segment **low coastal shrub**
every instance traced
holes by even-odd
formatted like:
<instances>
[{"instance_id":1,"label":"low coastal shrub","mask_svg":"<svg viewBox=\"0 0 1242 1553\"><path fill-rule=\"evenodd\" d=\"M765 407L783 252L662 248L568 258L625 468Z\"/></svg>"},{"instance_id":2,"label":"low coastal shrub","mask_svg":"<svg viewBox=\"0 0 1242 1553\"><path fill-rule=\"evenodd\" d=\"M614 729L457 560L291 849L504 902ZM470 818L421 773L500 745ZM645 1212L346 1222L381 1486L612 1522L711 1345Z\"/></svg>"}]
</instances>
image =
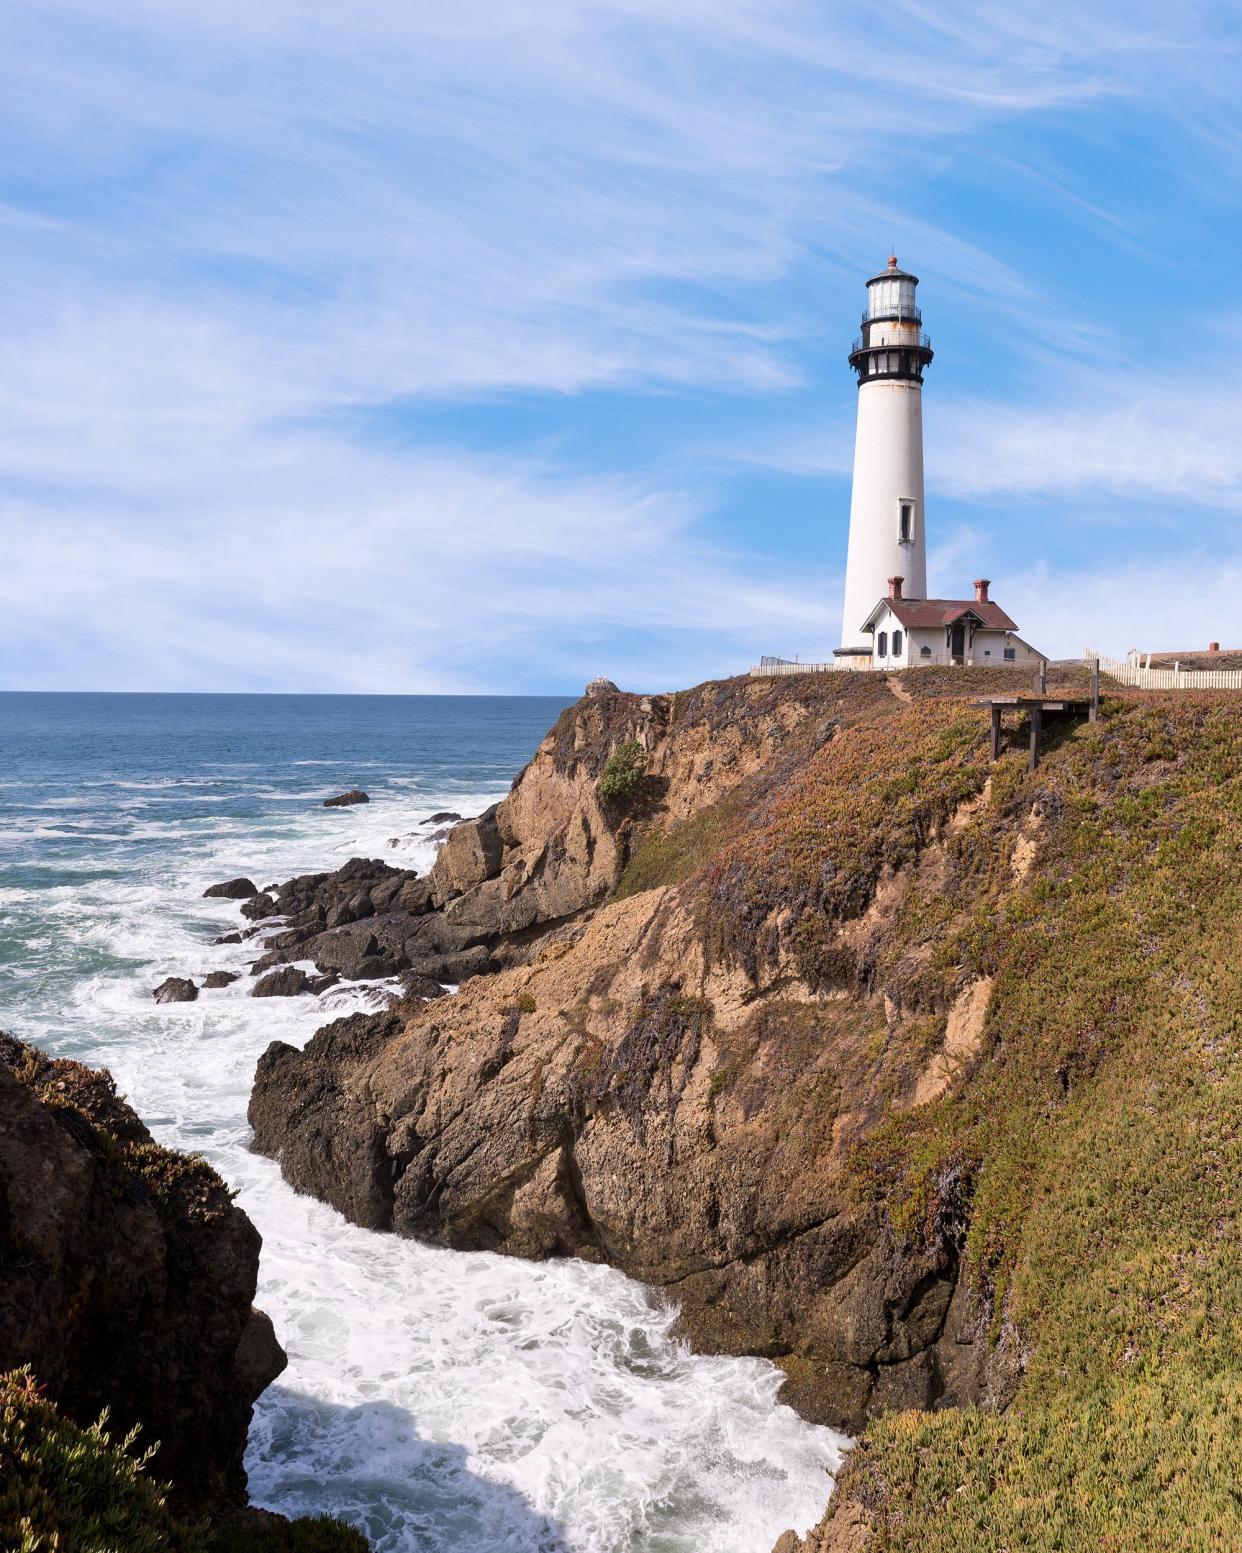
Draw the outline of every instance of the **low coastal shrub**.
<instances>
[{"instance_id":1,"label":"low coastal shrub","mask_svg":"<svg viewBox=\"0 0 1242 1553\"><path fill-rule=\"evenodd\" d=\"M211 1553L207 1532L175 1517L167 1507L167 1486L150 1479L144 1470L154 1448L138 1449L136 1431L114 1440L106 1430L106 1417L84 1429L65 1418L42 1396L28 1369L0 1374L0 1547L18 1553L188 1553Z\"/></svg>"},{"instance_id":2,"label":"low coastal shrub","mask_svg":"<svg viewBox=\"0 0 1242 1553\"><path fill-rule=\"evenodd\" d=\"M646 762L646 753L642 745L636 739L628 739L618 745L606 762L599 781L599 790L602 797L610 802L622 802L634 796L639 790L643 780Z\"/></svg>"},{"instance_id":3,"label":"low coastal shrub","mask_svg":"<svg viewBox=\"0 0 1242 1553\"><path fill-rule=\"evenodd\" d=\"M7 1553L366 1553L369 1543L359 1532L325 1515L293 1521L244 1511L217 1529L181 1518L169 1509L169 1486L149 1476L146 1469L155 1451L155 1441L143 1447L138 1429L118 1438L107 1431L107 1413L89 1427L78 1426L45 1398L28 1368L0 1374L0 1547Z\"/></svg>"}]
</instances>

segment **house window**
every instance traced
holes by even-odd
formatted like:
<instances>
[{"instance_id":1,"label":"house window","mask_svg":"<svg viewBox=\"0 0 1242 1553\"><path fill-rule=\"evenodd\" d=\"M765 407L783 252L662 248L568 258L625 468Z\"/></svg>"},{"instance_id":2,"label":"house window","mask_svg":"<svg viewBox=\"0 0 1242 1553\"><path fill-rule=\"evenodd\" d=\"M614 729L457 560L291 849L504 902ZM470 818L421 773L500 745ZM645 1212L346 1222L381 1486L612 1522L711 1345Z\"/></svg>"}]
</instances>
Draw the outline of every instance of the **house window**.
<instances>
[{"instance_id":1,"label":"house window","mask_svg":"<svg viewBox=\"0 0 1242 1553\"><path fill-rule=\"evenodd\" d=\"M1012 647L1005 647L1003 650L1004 660L1011 662L1016 661L1016 649Z\"/></svg>"},{"instance_id":2,"label":"house window","mask_svg":"<svg viewBox=\"0 0 1242 1553\"><path fill-rule=\"evenodd\" d=\"M900 501L899 506L899 542L904 544L912 542L913 536L914 514L914 504L909 501Z\"/></svg>"},{"instance_id":3,"label":"house window","mask_svg":"<svg viewBox=\"0 0 1242 1553\"><path fill-rule=\"evenodd\" d=\"M887 632L880 632L877 641L877 656L882 657L887 657Z\"/></svg>"},{"instance_id":4,"label":"house window","mask_svg":"<svg viewBox=\"0 0 1242 1553\"><path fill-rule=\"evenodd\" d=\"M900 656L902 649L902 632L899 630L894 630L892 634L892 656Z\"/></svg>"}]
</instances>

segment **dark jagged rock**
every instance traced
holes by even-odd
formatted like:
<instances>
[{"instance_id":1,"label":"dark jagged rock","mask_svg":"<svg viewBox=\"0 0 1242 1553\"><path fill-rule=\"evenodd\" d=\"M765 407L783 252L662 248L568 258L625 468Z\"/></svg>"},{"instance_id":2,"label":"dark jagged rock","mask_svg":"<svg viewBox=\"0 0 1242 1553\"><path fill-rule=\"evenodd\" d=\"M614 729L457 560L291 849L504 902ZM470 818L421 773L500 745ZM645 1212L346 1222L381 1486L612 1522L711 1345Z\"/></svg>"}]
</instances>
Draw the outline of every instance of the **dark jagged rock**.
<instances>
[{"instance_id":1,"label":"dark jagged rock","mask_svg":"<svg viewBox=\"0 0 1242 1553\"><path fill-rule=\"evenodd\" d=\"M340 1063L353 1063L373 1057L404 1028L400 1013L375 1015L353 1015L320 1029L302 1051L281 1042L272 1043L260 1059L248 1112L255 1152L275 1154L288 1142L289 1154L282 1154L282 1174L297 1190L314 1191L355 1222L377 1229L390 1220L393 1167L377 1129L358 1122L340 1093ZM295 1084L303 1120L294 1137L286 1127L286 1097Z\"/></svg>"},{"instance_id":2,"label":"dark jagged rock","mask_svg":"<svg viewBox=\"0 0 1242 1553\"><path fill-rule=\"evenodd\" d=\"M117 1097L111 1076L71 1061L53 1061L9 1035L0 1038L0 1371L29 1364L53 1401L79 1424L90 1425L107 1406L114 1432L140 1424L144 1443L161 1442L150 1471L174 1482L178 1504L195 1511L245 1505L243 1456L253 1400L284 1369L285 1359L267 1318L252 1307L261 1238L209 1165L158 1147L133 1111Z\"/></svg>"},{"instance_id":3,"label":"dark jagged rock","mask_svg":"<svg viewBox=\"0 0 1242 1553\"><path fill-rule=\"evenodd\" d=\"M243 941L243 935L240 931L235 931L215 936L212 940L212 945L223 945L238 944Z\"/></svg>"},{"instance_id":4,"label":"dark jagged rock","mask_svg":"<svg viewBox=\"0 0 1242 1553\"><path fill-rule=\"evenodd\" d=\"M323 807L341 807L369 803L369 796L365 791L355 789L323 800Z\"/></svg>"},{"instance_id":5,"label":"dark jagged rock","mask_svg":"<svg viewBox=\"0 0 1242 1553\"><path fill-rule=\"evenodd\" d=\"M257 886L248 878L241 877L209 886L203 893L204 898L220 898L242 900L249 899L259 893Z\"/></svg>"},{"instance_id":6,"label":"dark jagged rock","mask_svg":"<svg viewBox=\"0 0 1242 1553\"><path fill-rule=\"evenodd\" d=\"M207 989L218 989L226 987L239 979L238 973L218 969L207 974L203 981L203 987Z\"/></svg>"},{"instance_id":7,"label":"dark jagged rock","mask_svg":"<svg viewBox=\"0 0 1242 1553\"><path fill-rule=\"evenodd\" d=\"M157 1003L164 1004L180 1002L190 1002L197 999L199 989L193 981L187 978L169 977L153 990L152 996Z\"/></svg>"},{"instance_id":8,"label":"dark jagged rock","mask_svg":"<svg viewBox=\"0 0 1242 1553\"><path fill-rule=\"evenodd\" d=\"M264 920L276 914L276 903L272 896L266 892L262 892L243 902L241 906L241 912L244 917L253 922Z\"/></svg>"},{"instance_id":9,"label":"dark jagged rock","mask_svg":"<svg viewBox=\"0 0 1242 1553\"><path fill-rule=\"evenodd\" d=\"M401 985L401 998L411 1000L427 1000L439 998L446 995L444 987L434 979L422 973L410 971L403 974L400 979Z\"/></svg>"},{"instance_id":10,"label":"dark jagged rock","mask_svg":"<svg viewBox=\"0 0 1242 1553\"><path fill-rule=\"evenodd\" d=\"M273 970L259 979L251 990L251 997L287 997L305 994L311 991L310 980L305 971L297 967L286 966L279 969Z\"/></svg>"},{"instance_id":11,"label":"dark jagged rock","mask_svg":"<svg viewBox=\"0 0 1242 1553\"><path fill-rule=\"evenodd\" d=\"M450 811L438 811L425 819L422 823L426 825L436 824L440 825L459 822L463 819L463 815Z\"/></svg>"}]
</instances>

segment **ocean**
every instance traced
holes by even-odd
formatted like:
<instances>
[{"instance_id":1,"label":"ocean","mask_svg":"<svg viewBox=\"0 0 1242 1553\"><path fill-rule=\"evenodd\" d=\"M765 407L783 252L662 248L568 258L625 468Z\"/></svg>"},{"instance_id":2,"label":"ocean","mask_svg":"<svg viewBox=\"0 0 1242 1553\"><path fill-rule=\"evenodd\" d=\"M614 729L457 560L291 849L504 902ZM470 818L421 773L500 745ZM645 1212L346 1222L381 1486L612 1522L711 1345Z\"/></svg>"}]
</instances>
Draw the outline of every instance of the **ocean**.
<instances>
[{"instance_id":1,"label":"ocean","mask_svg":"<svg viewBox=\"0 0 1242 1553\"><path fill-rule=\"evenodd\" d=\"M249 1153L246 1105L256 1059L274 1038L301 1046L327 1020L378 1004L376 987L337 987L316 998L250 1000L247 978L188 1004L154 1005L150 991L167 976L247 969L253 946L212 946L211 938L239 924L236 903L201 899L207 884L245 873L262 885L365 855L426 871L435 856L427 818L443 809L470 816L501 797L566 702L552 698L0 694L0 1025L51 1053L105 1066L160 1142L207 1156L264 1236L258 1302L272 1317L290 1366L257 1403L247 1459L253 1501L286 1514L330 1511L361 1527L379 1553L767 1553L783 1528L806 1529L819 1517L847 1441L776 1403L780 1374L763 1360L693 1356L671 1335L672 1309L616 1271L565 1260L543 1264L438 1249L354 1228L332 1210L287 1188L273 1163ZM324 810L323 797L357 785L371 794L367 806Z\"/></svg>"}]
</instances>

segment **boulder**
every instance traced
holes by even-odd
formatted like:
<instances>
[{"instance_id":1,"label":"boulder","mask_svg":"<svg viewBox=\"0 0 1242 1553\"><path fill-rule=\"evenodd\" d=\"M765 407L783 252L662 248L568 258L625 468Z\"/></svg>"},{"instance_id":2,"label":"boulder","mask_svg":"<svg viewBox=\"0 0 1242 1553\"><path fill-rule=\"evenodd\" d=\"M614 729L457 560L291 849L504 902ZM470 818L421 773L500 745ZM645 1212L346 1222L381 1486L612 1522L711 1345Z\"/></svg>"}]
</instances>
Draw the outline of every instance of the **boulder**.
<instances>
[{"instance_id":1,"label":"boulder","mask_svg":"<svg viewBox=\"0 0 1242 1553\"><path fill-rule=\"evenodd\" d=\"M195 1001L198 996L198 988L194 982L187 978L169 977L153 990L152 996L157 1003L163 1004Z\"/></svg>"},{"instance_id":2,"label":"boulder","mask_svg":"<svg viewBox=\"0 0 1242 1553\"><path fill-rule=\"evenodd\" d=\"M276 902L270 894L262 892L243 902L241 908L242 915L252 922L261 921L276 914Z\"/></svg>"},{"instance_id":3,"label":"boulder","mask_svg":"<svg viewBox=\"0 0 1242 1553\"><path fill-rule=\"evenodd\" d=\"M431 1000L446 996L445 988L433 978L419 971L406 971L400 978L401 990L398 995L401 1000Z\"/></svg>"},{"instance_id":4,"label":"boulder","mask_svg":"<svg viewBox=\"0 0 1242 1553\"><path fill-rule=\"evenodd\" d=\"M477 945L470 948L434 955L427 955L414 962L412 970L420 976L438 983L460 984L471 977L486 973L490 967L491 958L489 949L484 945Z\"/></svg>"},{"instance_id":5,"label":"boulder","mask_svg":"<svg viewBox=\"0 0 1242 1553\"><path fill-rule=\"evenodd\" d=\"M212 939L213 945L237 944L242 942L242 934L237 931L219 935Z\"/></svg>"},{"instance_id":6,"label":"boulder","mask_svg":"<svg viewBox=\"0 0 1242 1553\"><path fill-rule=\"evenodd\" d=\"M400 910L412 916L424 915L432 909L432 884L429 878L414 878L400 887L396 902Z\"/></svg>"},{"instance_id":7,"label":"boulder","mask_svg":"<svg viewBox=\"0 0 1242 1553\"><path fill-rule=\"evenodd\" d=\"M354 789L326 799L322 802L324 807L340 807L366 803L370 802L368 793L361 790Z\"/></svg>"},{"instance_id":8,"label":"boulder","mask_svg":"<svg viewBox=\"0 0 1242 1553\"><path fill-rule=\"evenodd\" d=\"M347 925L324 932L309 941L304 948L305 956L313 961L317 969L322 972L335 971L350 979L359 979L364 973L362 967L380 956L380 945L369 923ZM379 975L394 974L406 966L393 963L388 969L378 971Z\"/></svg>"},{"instance_id":9,"label":"boulder","mask_svg":"<svg viewBox=\"0 0 1242 1553\"><path fill-rule=\"evenodd\" d=\"M251 997L283 997L300 995L311 991L310 979L304 971L297 967L286 966L279 969L270 971L259 979L251 990Z\"/></svg>"},{"instance_id":10,"label":"boulder","mask_svg":"<svg viewBox=\"0 0 1242 1553\"><path fill-rule=\"evenodd\" d=\"M212 885L203 891L204 898L220 898L242 900L252 898L260 892L257 887L249 878L240 877Z\"/></svg>"},{"instance_id":11,"label":"boulder","mask_svg":"<svg viewBox=\"0 0 1242 1553\"><path fill-rule=\"evenodd\" d=\"M218 970L209 973L204 979L203 984L204 989L217 989L225 987L239 979L238 973L222 970Z\"/></svg>"},{"instance_id":12,"label":"boulder","mask_svg":"<svg viewBox=\"0 0 1242 1553\"><path fill-rule=\"evenodd\" d=\"M429 816L421 823L427 825L442 825L456 823L464 819L460 814L450 811L439 811Z\"/></svg>"},{"instance_id":13,"label":"boulder","mask_svg":"<svg viewBox=\"0 0 1242 1553\"><path fill-rule=\"evenodd\" d=\"M496 819L497 807L493 807L477 818L455 826L443 844L432 871L433 899L438 906L496 874L499 870L503 847Z\"/></svg>"},{"instance_id":14,"label":"boulder","mask_svg":"<svg viewBox=\"0 0 1242 1553\"><path fill-rule=\"evenodd\" d=\"M369 894L361 891L347 899L339 901L326 911L325 923L329 929L367 918L375 914L375 906Z\"/></svg>"}]
</instances>

